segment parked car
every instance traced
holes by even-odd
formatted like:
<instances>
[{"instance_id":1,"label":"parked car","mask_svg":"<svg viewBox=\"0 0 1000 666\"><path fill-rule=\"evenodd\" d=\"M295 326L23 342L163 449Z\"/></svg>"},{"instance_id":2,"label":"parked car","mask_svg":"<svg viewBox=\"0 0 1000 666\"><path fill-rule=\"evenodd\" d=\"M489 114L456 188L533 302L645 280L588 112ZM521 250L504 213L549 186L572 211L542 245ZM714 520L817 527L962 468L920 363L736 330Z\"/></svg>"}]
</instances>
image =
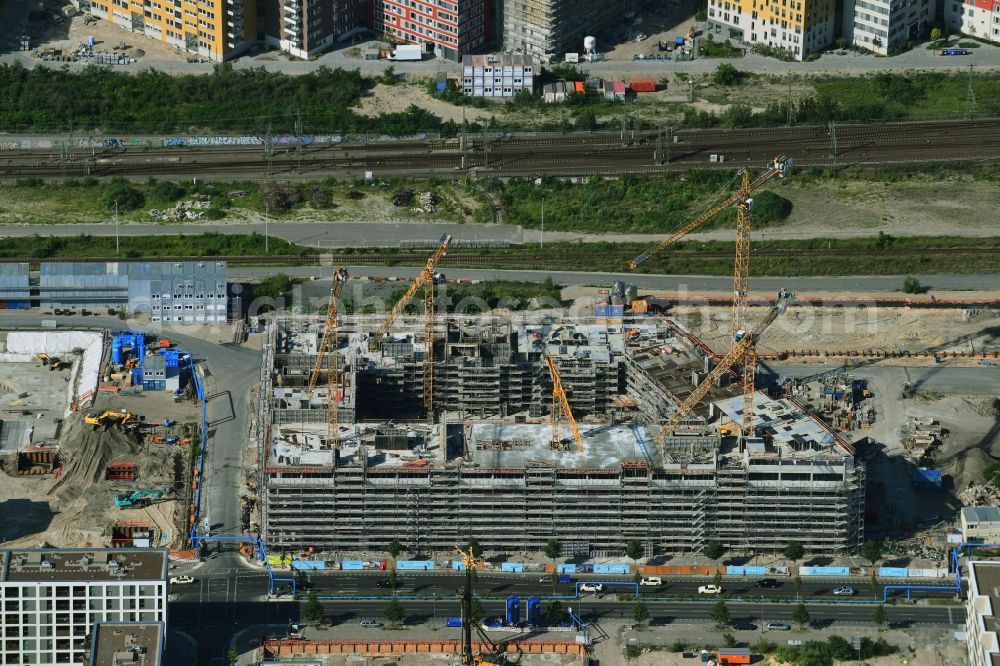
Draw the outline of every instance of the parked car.
<instances>
[{"instance_id":1,"label":"parked car","mask_svg":"<svg viewBox=\"0 0 1000 666\"><path fill-rule=\"evenodd\" d=\"M360 626L366 628L380 628L383 626L381 622L379 622L372 618L363 618L360 622Z\"/></svg>"},{"instance_id":2,"label":"parked car","mask_svg":"<svg viewBox=\"0 0 1000 666\"><path fill-rule=\"evenodd\" d=\"M172 577L169 580L171 585L179 585L192 584L196 581L192 576L184 575Z\"/></svg>"},{"instance_id":3,"label":"parked car","mask_svg":"<svg viewBox=\"0 0 1000 666\"><path fill-rule=\"evenodd\" d=\"M585 592L590 592L595 593L603 591L603 585L599 583L582 583L579 587L580 591Z\"/></svg>"},{"instance_id":4,"label":"parked car","mask_svg":"<svg viewBox=\"0 0 1000 666\"><path fill-rule=\"evenodd\" d=\"M698 588L698 594L722 594L723 590L722 586L712 585L704 585L699 587Z\"/></svg>"},{"instance_id":5,"label":"parked car","mask_svg":"<svg viewBox=\"0 0 1000 666\"><path fill-rule=\"evenodd\" d=\"M642 577L640 581L640 586L658 586L662 585L662 578L658 576L650 576L646 577Z\"/></svg>"},{"instance_id":6,"label":"parked car","mask_svg":"<svg viewBox=\"0 0 1000 666\"><path fill-rule=\"evenodd\" d=\"M757 625L749 622L732 622L731 626L734 630L753 631L757 630Z\"/></svg>"},{"instance_id":7,"label":"parked car","mask_svg":"<svg viewBox=\"0 0 1000 666\"><path fill-rule=\"evenodd\" d=\"M754 587L759 588L777 588L783 584L775 579L769 578L758 580L754 582Z\"/></svg>"},{"instance_id":8,"label":"parked car","mask_svg":"<svg viewBox=\"0 0 1000 666\"><path fill-rule=\"evenodd\" d=\"M769 622L766 626L768 630L773 631L790 631L792 627L789 624L777 622Z\"/></svg>"},{"instance_id":9,"label":"parked car","mask_svg":"<svg viewBox=\"0 0 1000 666\"><path fill-rule=\"evenodd\" d=\"M449 617L446 621L446 627L462 627L462 622L461 617Z\"/></svg>"},{"instance_id":10,"label":"parked car","mask_svg":"<svg viewBox=\"0 0 1000 666\"><path fill-rule=\"evenodd\" d=\"M833 594L837 596L853 596L855 592L853 588L849 587L841 587L833 590Z\"/></svg>"}]
</instances>

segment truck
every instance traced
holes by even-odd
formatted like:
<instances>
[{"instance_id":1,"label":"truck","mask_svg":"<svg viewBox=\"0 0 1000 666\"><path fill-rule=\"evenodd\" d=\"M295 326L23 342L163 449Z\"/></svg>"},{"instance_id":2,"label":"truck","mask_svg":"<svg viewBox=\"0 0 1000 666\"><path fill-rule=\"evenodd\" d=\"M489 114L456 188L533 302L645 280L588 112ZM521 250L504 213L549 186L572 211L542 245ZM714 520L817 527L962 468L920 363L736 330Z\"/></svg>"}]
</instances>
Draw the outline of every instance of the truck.
<instances>
[{"instance_id":1,"label":"truck","mask_svg":"<svg viewBox=\"0 0 1000 666\"><path fill-rule=\"evenodd\" d=\"M390 61L418 61L422 60L423 52L421 45L400 45L396 47L394 52L386 58Z\"/></svg>"}]
</instances>

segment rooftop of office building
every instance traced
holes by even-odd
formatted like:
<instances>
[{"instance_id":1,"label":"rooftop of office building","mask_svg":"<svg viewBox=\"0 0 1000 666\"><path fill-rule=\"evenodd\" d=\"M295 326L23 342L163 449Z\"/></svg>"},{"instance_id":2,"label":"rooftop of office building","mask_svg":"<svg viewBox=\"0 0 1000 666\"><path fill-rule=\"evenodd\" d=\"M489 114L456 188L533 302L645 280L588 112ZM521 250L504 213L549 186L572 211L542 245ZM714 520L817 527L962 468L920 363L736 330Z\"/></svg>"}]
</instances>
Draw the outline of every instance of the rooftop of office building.
<instances>
[{"instance_id":1,"label":"rooftop of office building","mask_svg":"<svg viewBox=\"0 0 1000 666\"><path fill-rule=\"evenodd\" d=\"M145 666L159 666L164 637L162 623L97 623L95 627L94 644L90 666L126 666L130 664Z\"/></svg>"},{"instance_id":2,"label":"rooftop of office building","mask_svg":"<svg viewBox=\"0 0 1000 666\"><path fill-rule=\"evenodd\" d=\"M148 581L165 580L167 572L167 554L165 550L149 549L73 549L53 548L49 549L23 549L4 551L4 566L0 582L65 582L106 580L115 581Z\"/></svg>"}]
</instances>

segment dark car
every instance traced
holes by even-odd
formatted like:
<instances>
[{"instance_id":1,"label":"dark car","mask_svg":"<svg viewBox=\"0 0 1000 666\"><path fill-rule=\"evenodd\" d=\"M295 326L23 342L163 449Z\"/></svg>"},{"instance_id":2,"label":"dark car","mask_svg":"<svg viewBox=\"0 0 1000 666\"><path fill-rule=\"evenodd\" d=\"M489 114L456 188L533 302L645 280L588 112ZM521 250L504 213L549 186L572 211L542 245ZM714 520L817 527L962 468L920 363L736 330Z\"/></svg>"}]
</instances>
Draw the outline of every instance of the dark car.
<instances>
[{"instance_id":1,"label":"dark car","mask_svg":"<svg viewBox=\"0 0 1000 666\"><path fill-rule=\"evenodd\" d=\"M736 630L745 631L754 631L757 629L757 625L749 622L732 622L731 625L732 629Z\"/></svg>"},{"instance_id":2,"label":"dark car","mask_svg":"<svg viewBox=\"0 0 1000 666\"><path fill-rule=\"evenodd\" d=\"M780 587L783 584L775 579L766 578L754 582L754 587L759 588L768 588L768 589Z\"/></svg>"},{"instance_id":3,"label":"dark car","mask_svg":"<svg viewBox=\"0 0 1000 666\"><path fill-rule=\"evenodd\" d=\"M376 583L376 588L383 589L390 589L393 587L389 580L381 580ZM404 585L403 580L397 580L395 587L398 589Z\"/></svg>"}]
</instances>

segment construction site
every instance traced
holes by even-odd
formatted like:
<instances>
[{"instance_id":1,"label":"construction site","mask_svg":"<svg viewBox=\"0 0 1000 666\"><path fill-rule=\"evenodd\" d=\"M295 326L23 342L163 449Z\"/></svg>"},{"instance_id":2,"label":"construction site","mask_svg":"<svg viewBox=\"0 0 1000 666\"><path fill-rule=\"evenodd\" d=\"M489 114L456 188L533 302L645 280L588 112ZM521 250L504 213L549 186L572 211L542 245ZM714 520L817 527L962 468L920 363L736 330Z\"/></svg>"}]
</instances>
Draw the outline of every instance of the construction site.
<instances>
[{"instance_id":1,"label":"construction site","mask_svg":"<svg viewBox=\"0 0 1000 666\"><path fill-rule=\"evenodd\" d=\"M435 552L474 539L487 548L503 552L535 552L555 537L572 556L618 555L630 540L642 542L646 555L697 553L713 540L738 553L775 552L798 540L809 553L831 555L855 552L864 536L865 467L848 441L791 397L770 398L756 390L756 341L795 299L788 291L777 292L767 313L752 322L747 315L748 244L738 245L729 353L717 355L684 327L641 306L635 289L618 282L588 318L553 309L519 317L440 315L434 289L445 277L435 270L452 237L446 237L386 317L343 317L338 314L339 297L349 277L345 268L334 272L327 317L283 316L276 318L264 347L260 412L256 519L272 551L376 551L398 538L410 552ZM769 169L752 181L745 171L740 190L634 260L635 267L725 208L737 206L740 233L748 234L752 191L774 177L783 177L791 162L777 157ZM402 316L409 301L423 291L423 317Z\"/></svg>"},{"instance_id":2,"label":"construction site","mask_svg":"<svg viewBox=\"0 0 1000 666\"><path fill-rule=\"evenodd\" d=\"M186 529L191 479L188 445L196 435L197 406L183 390L165 391L156 373L168 350L159 348L159 340L136 334L110 334L104 331L14 331L0 334L0 406L0 464L5 480L0 485L0 502L5 518L0 528L0 539L13 546L36 547L44 543L64 547L181 547ZM142 382L141 367L146 366L150 381Z\"/></svg>"}]
</instances>

